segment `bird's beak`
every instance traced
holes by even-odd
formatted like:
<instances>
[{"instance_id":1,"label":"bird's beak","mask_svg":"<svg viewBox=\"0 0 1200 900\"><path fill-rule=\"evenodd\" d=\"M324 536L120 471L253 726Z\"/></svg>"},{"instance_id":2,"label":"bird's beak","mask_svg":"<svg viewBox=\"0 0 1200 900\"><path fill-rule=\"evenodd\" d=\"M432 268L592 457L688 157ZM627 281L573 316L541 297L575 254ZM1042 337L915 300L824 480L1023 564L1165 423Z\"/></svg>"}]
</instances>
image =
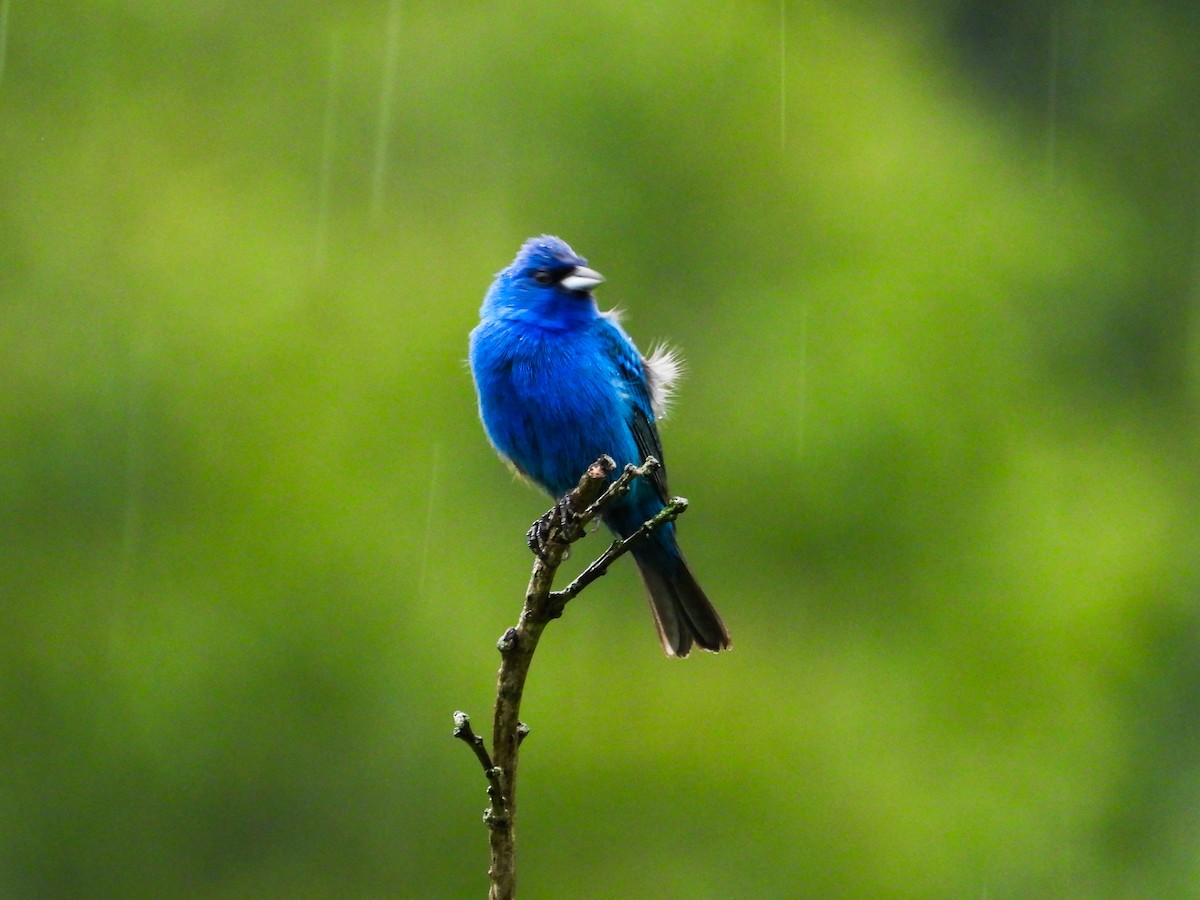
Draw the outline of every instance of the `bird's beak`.
<instances>
[{"instance_id":1,"label":"bird's beak","mask_svg":"<svg viewBox=\"0 0 1200 900\"><path fill-rule=\"evenodd\" d=\"M560 285L570 291L587 291L603 282L603 276L595 270L582 266L576 266L569 274L561 279Z\"/></svg>"}]
</instances>

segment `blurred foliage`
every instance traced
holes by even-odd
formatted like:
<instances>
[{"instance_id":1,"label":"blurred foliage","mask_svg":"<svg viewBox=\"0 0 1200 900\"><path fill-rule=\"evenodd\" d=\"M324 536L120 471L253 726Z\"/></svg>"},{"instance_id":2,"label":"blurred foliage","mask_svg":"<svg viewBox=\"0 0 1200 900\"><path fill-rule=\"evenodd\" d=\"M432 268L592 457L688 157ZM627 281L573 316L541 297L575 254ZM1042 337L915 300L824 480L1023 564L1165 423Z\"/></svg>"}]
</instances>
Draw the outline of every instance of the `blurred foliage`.
<instances>
[{"instance_id":1,"label":"blurred foliage","mask_svg":"<svg viewBox=\"0 0 1200 900\"><path fill-rule=\"evenodd\" d=\"M685 349L690 373L664 435L675 490L692 499L682 543L735 635L734 653L665 661L630 566L596 584L546 636L527 695L519 865L528 898L1200 896L1200 543L1197 530L1200 368L1200 9L1193 2L683 3L297 3L2 0L0 99L0 547L0 897L476 897L485 891L484 785L471 757L449 737L454 708L488 721L498 635L515 619L529 566L522 530L548 503L511 480L484 441L463 357L482 291L528 234L560 233L608 277L601 303L622 305L643 348L665 336Z\"/></svg>"}]
</instances>

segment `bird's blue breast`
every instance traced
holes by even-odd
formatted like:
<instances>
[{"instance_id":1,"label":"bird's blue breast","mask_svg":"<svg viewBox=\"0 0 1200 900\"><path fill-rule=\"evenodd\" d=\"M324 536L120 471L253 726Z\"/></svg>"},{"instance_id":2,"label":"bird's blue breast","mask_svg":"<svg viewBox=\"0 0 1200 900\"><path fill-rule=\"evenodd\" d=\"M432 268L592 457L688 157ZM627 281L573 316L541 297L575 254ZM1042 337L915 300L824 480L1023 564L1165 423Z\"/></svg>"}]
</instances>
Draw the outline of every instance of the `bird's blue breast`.
<instances>
[{"instance_id":1,"label":"bird's blue breast","mask_svg":"<svg viewBox=\"0 0 1200 900\"><path fill-rule=\"evenodd\" d=\"M471 334L470 362L478 388L481 418L492 444L524 474L556 497L573 487L588 465L604 452L612 456L620 467L640 459L629 425L631 403L613 353L608 321L598 316L586 327L566 331L546 328L528 321L486 318Z\"/></svg>"}]
</instances>

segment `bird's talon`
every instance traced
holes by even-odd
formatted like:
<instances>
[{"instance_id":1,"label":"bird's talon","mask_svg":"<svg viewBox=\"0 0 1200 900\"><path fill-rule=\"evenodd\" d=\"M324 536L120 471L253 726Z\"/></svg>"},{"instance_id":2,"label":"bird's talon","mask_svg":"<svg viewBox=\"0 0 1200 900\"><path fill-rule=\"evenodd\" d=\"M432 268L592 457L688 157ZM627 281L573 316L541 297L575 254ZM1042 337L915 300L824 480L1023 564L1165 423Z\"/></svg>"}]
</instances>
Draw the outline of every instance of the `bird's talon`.
<instances>
[{"instance_id":1,"label":"bird's talon","mask_svg":"<svg viewBox=\"0 0 1200 900\"><path fill-rule=\"evenodd\" d=\"M564 543L569 543L569 537L579 520L580 516L573 508L569 500L565 497L557 501L551 513L556 516L559 534Z\"/></svg>"},{"instance_id":2,"label":"bird's talon","mask_svg":"<svg viewBox=\"0 0 1200 900\"><path fill-rule=\"evenodd\" d=\"M548 546L548 527L547 516L542 516L531 525L527 533L527 544L532 553L542 560L546 561Z\"/></svg>"},{"instance_id":3,"label":"bird's talon","mask_svg":"<svg viewBox=\"0 0 1200 900\"><path fill-rule=\"evenodd\" d=\"M569 537L572 528L576 526L579 517L566 497L557 500L554 507L534 522L527 532L527 543L531 551L542 560L546 561L552 540L566 547L570 542Z\"/></svg>"}]
</instances>

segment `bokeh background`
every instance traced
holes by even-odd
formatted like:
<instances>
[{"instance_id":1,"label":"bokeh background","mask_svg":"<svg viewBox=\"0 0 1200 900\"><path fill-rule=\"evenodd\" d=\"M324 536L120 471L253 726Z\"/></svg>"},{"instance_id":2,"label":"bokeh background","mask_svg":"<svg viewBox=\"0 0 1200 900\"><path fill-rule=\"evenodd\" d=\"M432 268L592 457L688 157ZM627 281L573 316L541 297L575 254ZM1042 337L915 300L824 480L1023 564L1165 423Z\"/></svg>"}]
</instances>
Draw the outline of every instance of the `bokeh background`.
<instances>
[{"instance_id":1,"label":"bokeh background","mask_svg":"<svg viewBox=\"0 0 1200 900\"><path fill-rule=\"evenodd\" d=\"M674 490L692 500L681 541L735 636L731 654L664 660L635 573L626 563L594 586L545 635L526 694L519 861L524 897L1200 897L1200 318L1200 7L1189 1L834 2L274 3L255 0L0 0L0 896L7 898L458 898L485 894L484 784L473 757L449 736L455 708L489 723L499 636L516 618L530 566L523 530L548 502L507 474L479 429L465 346L487 283L531 233L559 233L607 276L600 303L622 306L642 348L666 338L683 349L690 371L663 433ZM576 550L572 570L605 545L599 535Z\"/></svg>"}]
</instances>

